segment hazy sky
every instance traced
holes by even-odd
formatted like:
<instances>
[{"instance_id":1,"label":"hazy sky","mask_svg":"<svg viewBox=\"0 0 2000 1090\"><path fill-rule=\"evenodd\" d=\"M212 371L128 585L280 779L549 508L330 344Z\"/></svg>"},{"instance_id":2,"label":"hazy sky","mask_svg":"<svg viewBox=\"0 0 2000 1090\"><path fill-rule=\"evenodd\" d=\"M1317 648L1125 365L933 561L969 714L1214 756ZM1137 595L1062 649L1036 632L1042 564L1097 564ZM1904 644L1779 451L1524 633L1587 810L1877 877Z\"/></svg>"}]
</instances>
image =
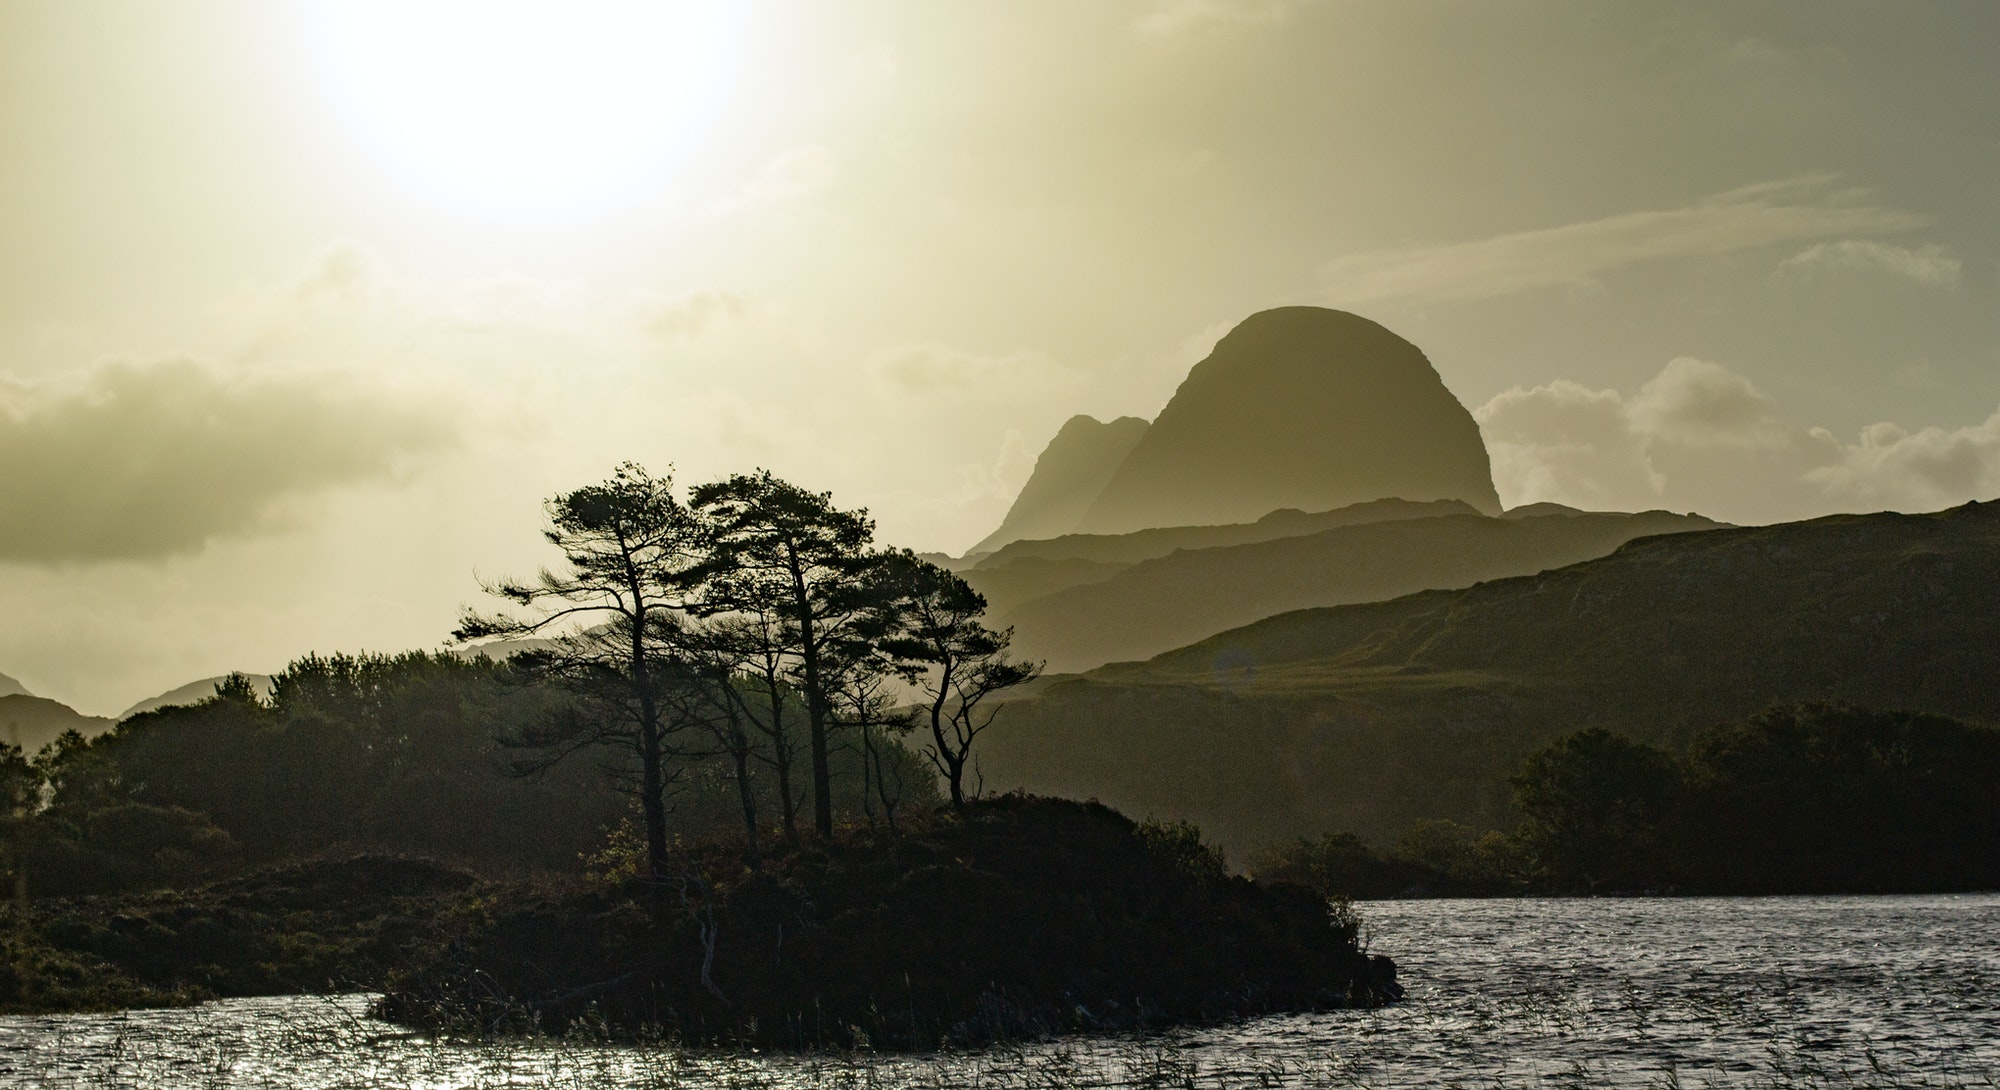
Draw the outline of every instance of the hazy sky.
<instances>
[{"instance_id":1,"label":"hazy sky","mask_svg":"<svg viewBox=\"0 0 2000 1090\"><path fill-rule=\"evenodd\" d=\"M1418 343L1486 430L1502 501L1677 509L1751 522L1887 507L1919 511L2000 493L2000 5L1313 2L668 4L6 0L0 27L0 673L95 714L228 668L271 672L302 652L437 646L481 574L532 571L543 496L600 479L628 457L689 483L758 465L872 510L889 542L957 552L992 530L1048 437L1071 413L1154 416L1188 368L1241 317L1275 304L1316 303L1359 311Z\"/></svg>"}]
</instances>

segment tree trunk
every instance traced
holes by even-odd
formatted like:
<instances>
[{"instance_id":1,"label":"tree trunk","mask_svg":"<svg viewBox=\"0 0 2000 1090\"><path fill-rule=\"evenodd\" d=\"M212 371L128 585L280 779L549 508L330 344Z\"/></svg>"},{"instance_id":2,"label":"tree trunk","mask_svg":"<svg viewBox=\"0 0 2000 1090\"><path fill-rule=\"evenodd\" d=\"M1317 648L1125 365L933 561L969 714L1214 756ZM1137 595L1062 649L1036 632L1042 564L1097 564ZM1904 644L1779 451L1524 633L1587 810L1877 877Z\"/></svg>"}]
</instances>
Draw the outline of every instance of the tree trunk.
<instances>
[{"instance_id":1,"label":"tree trunk","mask_svg":"<svg viewBox=\"0 0 2000 1090\"><path fill-rule=\"evenodd\" d=\"M831 838L833 827L829 753L826 727L827 705L821 673L820 653L810 600L795 555L792 560L794 601L800 626L800 645L806 691L814 800L814 827L822 838Z\"/></svg>"},{"instance_id":2,"label":"tree trunk","mask_svg":"<svg viewBox=\"0 0 2000 1090\"><path fill-rule=\"evenodd\" d=\"M746 856L751 865L755 866L760 854L756 807L749 765L749 741L739 727L732 726L732 754L746 834Z\"/></svg>"},{"instance_id":3,"label":"tree trunk","mask_svg":"<svg viewBox=\"0 0 2000 1090\"><path fill-rule=\"evenodd\" d=\"M641 724L642 807L647 839L647 873L650 878L657 881L666 876L668 865L664 794L664 775L659 724L647 698L642 715L645 721Z\"/></svg>"},{"instance_id":4,"label":"tree trunk","mask_svg":"<svg viewBox=\"0 0 2000 1090\"><path fill-rule=\"evenodd\" d=\"M640 739L642 811L646 828L648 877L657 882L666 876L668 865L664 795L665 785L663 738L659 709L651 687L645 645L648 616L643 592L635 576L629 584L633 609L629 670L638 695L640 708Z\"/></svg>"}]
</instances>

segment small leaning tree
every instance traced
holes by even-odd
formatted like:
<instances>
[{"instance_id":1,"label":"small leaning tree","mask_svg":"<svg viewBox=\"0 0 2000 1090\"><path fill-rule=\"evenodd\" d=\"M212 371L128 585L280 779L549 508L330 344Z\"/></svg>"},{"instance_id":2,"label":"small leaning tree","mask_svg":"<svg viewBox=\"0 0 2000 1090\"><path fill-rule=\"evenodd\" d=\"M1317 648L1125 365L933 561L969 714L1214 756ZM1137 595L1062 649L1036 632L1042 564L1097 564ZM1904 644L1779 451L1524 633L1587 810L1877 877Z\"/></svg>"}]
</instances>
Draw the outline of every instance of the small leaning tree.
<instances>
[{"instance_id":1,"label":"small leaning tree","mask_svg":"<svg viewBox=\"0 0 2000 1090\"><path fill-rule=\"evenodd\" d=\"M647 874L656 881L667 877L666 791L678 772L669 766L672 737L683 725L671 712L670 688L687 682L689 669L682 647L688 606L710 553L709 537L701 519L673 496L671 476L654 478L636 463L625 462L607 481L553 497L545 505L548 521L544 537L563 554L560 567L542 569L533 580L482 583L485 590L526 612L484 614L468 609L453 634L456 641L548 637L548 646L518 655L514 660L569 694L571 703L526 731L516 742L540 752L526 767L543 769L589 746L609 745L629 750L639 765L638 789L645 827Z\"/></svg>"},{"instance_id":2,"label":"small leaning tree","mask_svg":"<svg viewBox=\"0 0 2000 1090\"><path fill-rule=\"evenodd\" d=\"M883 641L882 650L894 661L897 672L918 691L931 739L924 751L947 782L953 808L963 810L968 798L966 777L975 740L992 722L995 709L980 707L988 697L1036 677L1042 665L1007 658L1013 629L994 631L983 626L986 599L956 574L903 550L881 556L881 606L892 620L892 634Z\"/></svg>"}]
</instances>

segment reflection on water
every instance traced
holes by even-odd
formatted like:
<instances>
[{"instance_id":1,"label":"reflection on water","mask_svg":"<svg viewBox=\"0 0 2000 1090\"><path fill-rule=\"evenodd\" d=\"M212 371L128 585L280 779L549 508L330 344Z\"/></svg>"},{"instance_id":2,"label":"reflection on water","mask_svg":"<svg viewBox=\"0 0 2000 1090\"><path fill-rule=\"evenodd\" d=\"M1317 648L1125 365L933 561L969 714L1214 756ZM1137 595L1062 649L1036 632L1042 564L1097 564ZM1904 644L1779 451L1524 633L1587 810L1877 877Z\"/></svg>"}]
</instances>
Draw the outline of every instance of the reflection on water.
<instances>
[{"instance_id":1,"label":"reflection on water","mask_svg":"<svg viewBox=\"0 0 2000 1090\"><path fill-rule=\"evenodd\" d=\"M1709 1086L2000 1086L2000 894L1940 897L1441 901L1362 905L1374 949L1399 959L1411 998L1396 1008L1276 1018L1155 1038L1098 1038L940 1056L890 1057L711 1056L561 1042L455 1043L432 1040L365 1017L366 997L234 1000L187 1010L0 1020L0 1085L64 1088L607 1088L852 1086L856 1087Z\"/></svg>"}]
</instances>

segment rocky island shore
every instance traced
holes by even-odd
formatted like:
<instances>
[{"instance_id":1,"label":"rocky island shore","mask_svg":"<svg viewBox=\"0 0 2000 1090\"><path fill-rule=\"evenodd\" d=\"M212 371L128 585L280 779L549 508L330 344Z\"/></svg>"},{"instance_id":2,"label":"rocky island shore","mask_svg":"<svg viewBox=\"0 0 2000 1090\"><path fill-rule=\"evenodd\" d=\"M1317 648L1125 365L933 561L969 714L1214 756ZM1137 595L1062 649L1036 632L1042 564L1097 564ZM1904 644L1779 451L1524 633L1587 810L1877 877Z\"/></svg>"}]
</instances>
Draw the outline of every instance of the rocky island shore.
<instances>
[{"instance_id":1,"label":"rocky island shore","mask_svg":"<svg viewBox=\"0 0 2000 1090\"><path fill-rule=\"evenodd\" d=\"M286 865L193 890L48 901L9 921L0 1010L21 1012L180 1004L218 997L324 991L380 991L379 1016L432 1031L476 1034L573 1033L762 1048L920 1048L1203 1023L1264 1014L1385 1003L1401 996L1392 961L1360 950L1353 918L1307 890L1231 876L1191 826L1136 822L1096 804L1009 796L976 804L962 815L916 815L900 831L851 829L831 840L775 851L752 868L732 846L687 847L680 875L666 884L629 877L495 881L423 861L369 856Z\"/></svg>"}]
</instances>

